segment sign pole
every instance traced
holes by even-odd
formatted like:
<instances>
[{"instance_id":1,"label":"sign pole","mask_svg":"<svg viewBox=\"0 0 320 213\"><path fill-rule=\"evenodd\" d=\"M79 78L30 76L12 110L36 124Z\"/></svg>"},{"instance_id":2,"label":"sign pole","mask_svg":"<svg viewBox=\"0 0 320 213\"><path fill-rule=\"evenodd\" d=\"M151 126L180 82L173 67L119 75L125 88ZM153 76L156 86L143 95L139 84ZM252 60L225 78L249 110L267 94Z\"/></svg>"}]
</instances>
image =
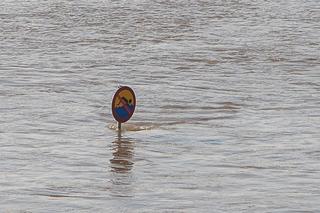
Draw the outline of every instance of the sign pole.
<instances>
[{"instance_id":1,"label":"sign pole","mask_svg":"<svg viewBox=\"0 0 320 213\"><path fill-rule=\"evenodd\" d=\"M121 132L121 122L118 122L118 131Z\"/></svg>"}]
</instances>

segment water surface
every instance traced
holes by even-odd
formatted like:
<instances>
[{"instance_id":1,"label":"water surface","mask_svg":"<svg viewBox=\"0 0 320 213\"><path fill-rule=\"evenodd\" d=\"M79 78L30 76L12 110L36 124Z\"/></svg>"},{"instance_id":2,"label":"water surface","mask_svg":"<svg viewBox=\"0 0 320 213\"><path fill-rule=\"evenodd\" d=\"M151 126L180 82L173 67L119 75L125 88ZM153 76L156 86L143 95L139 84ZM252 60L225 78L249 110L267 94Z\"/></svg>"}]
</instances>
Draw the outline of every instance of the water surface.
<instances>
[{"instance_id":1,"label":"water surface","mask_svg":"<svg viewBox=\"0 0 320 213\"><path fill-rule=\"evenodd\" d=\"M175 1L153 0L116 1L106 0L39 0L5 0L0 3L0 212L317 212L320 208L320 129L320 4L318 0L273 1L269 0L211 1L179 0ZM120 135L113 128L115 124L110 110L112 97L119 85L129 85L135 90L138 104L134 116L127 124L132 126Z\"/></svg>"}]
</instances>

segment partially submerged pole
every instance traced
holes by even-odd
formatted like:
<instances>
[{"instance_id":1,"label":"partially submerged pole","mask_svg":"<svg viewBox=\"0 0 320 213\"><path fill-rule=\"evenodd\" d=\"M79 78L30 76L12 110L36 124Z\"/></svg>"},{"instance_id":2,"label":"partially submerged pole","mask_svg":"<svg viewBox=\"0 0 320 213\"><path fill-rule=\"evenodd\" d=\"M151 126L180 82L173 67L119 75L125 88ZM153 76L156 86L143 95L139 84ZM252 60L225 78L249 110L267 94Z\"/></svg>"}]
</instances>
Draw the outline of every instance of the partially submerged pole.
<instances>
[{"instance_id":1,"label":"partially submerged pole","mask_svg":"<svg viewBox=\"0 0 320 213\"><path fill-rule=\"evenodd\" d=\"M118 122L118 131L121 132L121 122Z\"/></svg>"}]
</instances>

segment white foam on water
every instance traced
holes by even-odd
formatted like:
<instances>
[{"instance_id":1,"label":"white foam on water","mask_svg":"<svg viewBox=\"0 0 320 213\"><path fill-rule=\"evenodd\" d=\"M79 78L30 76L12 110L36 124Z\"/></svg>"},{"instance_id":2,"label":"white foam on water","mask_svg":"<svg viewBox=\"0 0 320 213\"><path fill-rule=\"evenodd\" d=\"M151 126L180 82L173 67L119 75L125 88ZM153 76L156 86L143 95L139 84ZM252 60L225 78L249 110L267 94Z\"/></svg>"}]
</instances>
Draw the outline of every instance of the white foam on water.
<instances>
[{"instance_id":1,"label":"white foam on water","mask_svg":"<svg viewBox=\"0 0 320 213\"><path fill-rule=\"evenodd\" d=\"M156 128L156 125L150 124L128 124L130 123L126 124L127 123L123 124L122 123L121 130L124 131L137 131L150 130ZM108 128L112 130L118 130L118 124L112 124L108 125Z\"/></svg>"}]
</instances>

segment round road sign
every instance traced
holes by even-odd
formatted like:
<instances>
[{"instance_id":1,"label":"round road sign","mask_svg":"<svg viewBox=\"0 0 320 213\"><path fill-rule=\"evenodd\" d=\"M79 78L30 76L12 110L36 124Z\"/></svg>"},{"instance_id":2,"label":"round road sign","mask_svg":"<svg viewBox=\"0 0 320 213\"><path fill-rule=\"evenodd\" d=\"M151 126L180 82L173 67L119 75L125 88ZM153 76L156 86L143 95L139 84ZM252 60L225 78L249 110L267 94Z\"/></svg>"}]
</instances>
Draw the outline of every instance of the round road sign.
<instances>
[{"instance_id":1,"label":"round road sign","mask_svg":"<svg viewBox=\"0 0 320 213\"><path fill-rule=\"evenodd\" d=\"M112 113L114 117L119 123L123 123L129 120L132 116L134 112L136 104L136 100L135 95L133 91L130 87L126 86L121 86L116 92L113 98L112 105Z\"/></svg>"}]
</instances>

